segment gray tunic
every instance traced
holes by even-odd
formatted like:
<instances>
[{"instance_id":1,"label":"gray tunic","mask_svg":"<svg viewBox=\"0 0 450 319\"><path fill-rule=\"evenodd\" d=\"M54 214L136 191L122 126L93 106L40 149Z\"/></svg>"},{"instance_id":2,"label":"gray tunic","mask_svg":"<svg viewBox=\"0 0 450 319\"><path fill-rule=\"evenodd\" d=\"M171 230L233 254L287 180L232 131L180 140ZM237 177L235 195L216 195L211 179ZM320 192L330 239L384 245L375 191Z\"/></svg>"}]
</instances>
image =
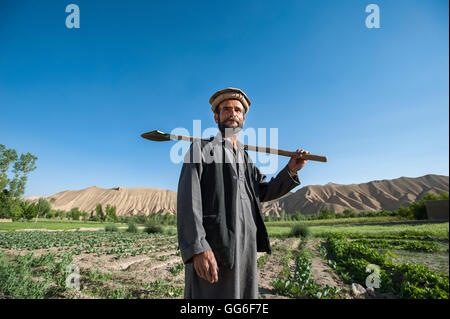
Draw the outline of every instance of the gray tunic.
<instances>
[{"instance_id":1,"label":"gray tunic","mask_svg":"<svg viewBox=\"0 0 450 319\"><path fill-rule=\"evenodd\" d=\"M225 140L225 157L232 165L238 184L236 207L236 247L235 263L232 269L221 267L218 274L219 282L212 284L198 276L192 262L187 262L185 270L185 298L236 299L245 298L258 299L257 255L256 234L257 229L255 224L254 217L257 212L254 206L254 199L245 176L244 155L243 143L238 142L237 151L232 147L231 143ZM202 214L200 207L189 212L197 217L187 216L186 212L178 212L179 241L183 244L184 239L197 244L186 246L189 254L183 253L182 245L180 245L184 261L190 259L193 255L211 249L204 238L205 234L201 224ZM197 177L198 172L194 171L185 175L179 184L182 188L183 194L178 194L184 199L194 203L201 203L201 193L199 181ZM273 189L267 191L273 196L280 197L299 184L298 175L291 175L285 166L281 178L272 179L269 184ZM198 238L193 238L190 234L197 234ZM224 140L219 136L215 137L220 141ZM220 147L218 143L213 147ZM187 222L194 221L194 225ZM194 165L191 170L196 170Z\"/></svg>"}]
</instances>

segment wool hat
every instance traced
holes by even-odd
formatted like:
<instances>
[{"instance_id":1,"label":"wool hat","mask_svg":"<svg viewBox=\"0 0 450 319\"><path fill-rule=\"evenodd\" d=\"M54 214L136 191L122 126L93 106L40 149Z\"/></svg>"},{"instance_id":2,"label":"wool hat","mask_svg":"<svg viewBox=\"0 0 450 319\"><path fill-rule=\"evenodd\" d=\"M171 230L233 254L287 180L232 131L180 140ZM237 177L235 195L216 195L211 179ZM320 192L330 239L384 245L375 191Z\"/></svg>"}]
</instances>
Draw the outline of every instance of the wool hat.
<instances>
[{"instance_id":1,"label":"wool hat","mask_svg":"<svg viewBox=\"0 0 450 319\"><path fill-rule=\"evenodd\" d=\"M214 113L215 111L217 106L222 102L226 100L232 99L239 100L242 104L245 110L245 113L247 113L251 103L249 99L245 93L239 89L229 87L218 91L212 95L209 101L210 104L212 105L211 109Z\"/></svg>"}]
</instances>

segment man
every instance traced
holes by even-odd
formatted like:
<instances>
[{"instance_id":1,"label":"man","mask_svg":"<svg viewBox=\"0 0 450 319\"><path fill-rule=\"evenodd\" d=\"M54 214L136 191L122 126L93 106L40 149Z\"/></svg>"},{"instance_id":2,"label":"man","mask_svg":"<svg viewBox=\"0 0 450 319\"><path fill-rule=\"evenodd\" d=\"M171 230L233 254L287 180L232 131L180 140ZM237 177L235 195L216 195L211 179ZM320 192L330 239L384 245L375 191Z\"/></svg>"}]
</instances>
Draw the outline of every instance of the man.
<instances>
[{"instance_id":1,"label":"man","mask_svg":"<svg viewBox=\"0 0 450 319\"><path fill-rule=\"evenodd\" d=\"M300 158L301 154L311 154L303 150L297 150L297 155L291 158L288 164L270 182L265 182L266 178L252 162L242 144L237 139L237 133L243 128L245 117L251 103L245 93L236 88L226 88L215 93L210 100L215 121L218 125L219 132L215 138L194 142L187 152L180 176L177 197L177 217L178 239L183 261L186 265L185 272L185 298L258 298L257 251L271 253L269 240L261 212L261 202L273 200L282 196L300 184L297 173L308 162Z\"/></svg>"}]
</instances>

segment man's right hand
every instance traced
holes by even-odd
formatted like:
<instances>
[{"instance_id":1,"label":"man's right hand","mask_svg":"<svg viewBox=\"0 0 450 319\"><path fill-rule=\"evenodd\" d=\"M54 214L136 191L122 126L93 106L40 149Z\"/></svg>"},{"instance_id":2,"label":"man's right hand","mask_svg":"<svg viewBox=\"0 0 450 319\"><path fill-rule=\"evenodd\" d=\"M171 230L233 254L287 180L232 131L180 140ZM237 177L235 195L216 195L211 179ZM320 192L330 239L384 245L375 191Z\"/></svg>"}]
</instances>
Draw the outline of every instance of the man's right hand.
<instances>
[{"instance_id":1,"label":"man's right hand","mask_svg":"<svg viewBox=\"0 0 450 319\"><path fill-rule=\"evenodd\" d=\"M216 283L218 280L218 268L216 260L212 250L210 250L194 255L193 259L194 267L196 271L198 276L212 283Z\"/></svg>"}]
</instances>

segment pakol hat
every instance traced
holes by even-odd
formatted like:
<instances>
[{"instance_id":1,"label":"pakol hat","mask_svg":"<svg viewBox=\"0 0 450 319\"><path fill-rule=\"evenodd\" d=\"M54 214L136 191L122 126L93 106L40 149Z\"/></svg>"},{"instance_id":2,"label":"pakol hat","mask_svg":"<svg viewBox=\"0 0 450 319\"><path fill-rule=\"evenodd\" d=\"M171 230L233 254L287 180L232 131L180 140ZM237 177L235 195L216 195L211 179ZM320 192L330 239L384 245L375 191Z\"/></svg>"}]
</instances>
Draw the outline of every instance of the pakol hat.
<instances>
[{"instance_id":1,"label":"pakol hat","mask_svg":"<svg viewBox=\"0 0 450 319\"><path fill-rule=\"evenodd\" d=\"M218 91L212 95L209 101L209 102L212 106L211 109L214 113L216 111L216 107L222 102L230 99L239 100L242 104L245 110L245 113L247 113L251 103L249 99L245 93L239 89L229 87Z\"/></svg>"}]
</instances>

